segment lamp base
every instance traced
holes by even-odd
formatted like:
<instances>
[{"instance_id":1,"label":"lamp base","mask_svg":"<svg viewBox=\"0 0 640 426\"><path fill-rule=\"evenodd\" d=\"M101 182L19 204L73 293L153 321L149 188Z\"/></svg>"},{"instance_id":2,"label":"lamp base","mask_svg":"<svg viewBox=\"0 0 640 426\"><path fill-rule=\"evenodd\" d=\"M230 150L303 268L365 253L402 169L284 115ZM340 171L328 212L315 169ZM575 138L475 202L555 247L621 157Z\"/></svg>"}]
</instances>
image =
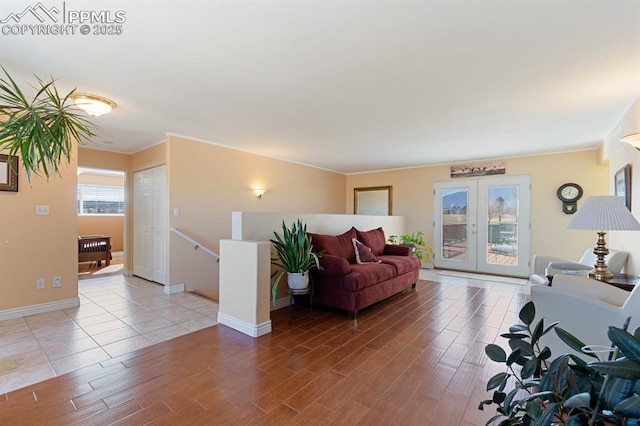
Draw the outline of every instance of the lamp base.
<instances>
[{"instance_id":1,"label":"lamp base","mask_svg":"<svg viewBox=\"0 0 640 426\"><path fill-rule=\"evenodd\" d=\"M613 274L609 271L607 266L605 262L605 257L609 252L606 246L605 236L606 232L603 231L598 232L598 237L597 244L593 252L597 256L597 260L593 268L588 274L589 277L600 281L607 282L613 278Z\"/></svg>"},{"instance_id":2,"label":"lamp base","mask_svg":"<svg viewBox=\"0 0 640 426\"><path fill-rule=\"evenodd\" d=\"M589 277L603 282L607 282L613 279L613 274L609 271L607 270L601 271L594 269L587 273Z\"/></svg>"}]
</instances>

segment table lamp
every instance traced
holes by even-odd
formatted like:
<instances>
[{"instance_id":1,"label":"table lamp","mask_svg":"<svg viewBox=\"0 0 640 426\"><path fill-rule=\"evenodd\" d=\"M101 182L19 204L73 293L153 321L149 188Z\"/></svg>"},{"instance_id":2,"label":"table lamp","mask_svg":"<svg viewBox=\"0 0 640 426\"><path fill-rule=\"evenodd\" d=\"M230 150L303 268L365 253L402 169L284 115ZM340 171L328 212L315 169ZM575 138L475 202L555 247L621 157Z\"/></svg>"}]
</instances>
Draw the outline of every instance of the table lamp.
<instances>
[{"instance_id":1,"label":"table lamp","mask_svg":"<svg viewBox=\"0 0 640 426\"><path fill-rule=\"evenodd\" d=\"M608 281L612 279L613 275L608 269L605 260L605 256L610 252L607 248L605 239L606 231L619 230L640 230L640 224L617 196L593 196L587 198L567 226L567 229L582 230L596 230L598 235L597 245L594 249L594 254L598 257L593 269L588 273L589 277L602 281Z\"/></svg>"}]
</instances>

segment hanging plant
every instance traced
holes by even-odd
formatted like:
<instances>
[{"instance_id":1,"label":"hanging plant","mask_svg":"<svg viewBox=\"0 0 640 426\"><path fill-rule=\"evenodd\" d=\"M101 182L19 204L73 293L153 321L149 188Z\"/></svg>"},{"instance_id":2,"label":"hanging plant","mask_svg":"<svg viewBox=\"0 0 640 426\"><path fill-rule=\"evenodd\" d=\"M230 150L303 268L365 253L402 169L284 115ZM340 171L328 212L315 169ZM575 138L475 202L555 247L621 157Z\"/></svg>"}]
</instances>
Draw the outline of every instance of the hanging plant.
<instances>
[{"instance_id":1,"label":"hanging plant","mask_svg":"<svg viewBox=\"0 0 640 426\"><path fill-rule=\"evenodd\" d=\"M36 93L31 100L27 97L4 67L0 66L4 74L0 79L0 151L8 151L9 156L18 155L22 158L22 166L26 173L27 178L31 183L32 175L42 174L47 177L60 175L60 167L64 158L69 163L74 142L83 143L93 136L94 126L82 116L71 101L70 97L76 89L61 97L52 80L47 82L37 77Z\"/></svg>"}]
</instances>

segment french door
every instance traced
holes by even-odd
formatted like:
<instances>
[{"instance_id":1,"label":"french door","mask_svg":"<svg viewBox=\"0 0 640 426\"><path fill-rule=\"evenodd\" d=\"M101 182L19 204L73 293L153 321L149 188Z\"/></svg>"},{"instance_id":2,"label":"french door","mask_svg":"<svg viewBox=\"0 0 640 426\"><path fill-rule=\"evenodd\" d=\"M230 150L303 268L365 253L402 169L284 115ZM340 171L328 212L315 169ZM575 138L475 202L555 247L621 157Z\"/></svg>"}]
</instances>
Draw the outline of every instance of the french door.
<instances>
[{"instance_id":1,"label":"french door","mask_svg":"<svg viewBox=\"0 0 640 426\"><path fill-rule=\"evenodd\" d=\"M525 176L508 177L444 182L435 184L434 217L434 262L436 267L441 268L523 277L529 275L530 243L530 176Z\"/></svg>"}]
</instances>

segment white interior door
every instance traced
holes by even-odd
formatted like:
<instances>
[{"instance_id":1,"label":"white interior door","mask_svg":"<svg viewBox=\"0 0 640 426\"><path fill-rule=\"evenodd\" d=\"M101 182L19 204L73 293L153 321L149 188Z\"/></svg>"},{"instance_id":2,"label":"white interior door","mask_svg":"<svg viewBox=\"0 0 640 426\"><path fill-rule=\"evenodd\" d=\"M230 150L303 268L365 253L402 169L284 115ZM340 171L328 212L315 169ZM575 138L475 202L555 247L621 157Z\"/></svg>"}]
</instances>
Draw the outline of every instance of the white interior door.
<instances>
[{"instance_id":1,"label":"white interior door","mask_svg":"<svg viewBox=\"0 0 640 426\"><path fill-rule=\"evenodd\" d=\"M167 283L166 253L167 249L167 225L168 221L167 214L165 165L134 173L133 202L133 274L140 277L163 284Z\"/></svg>"},{"instance_id":2,"label":"white interior door","mask_svg":"<svg viewBox=\"0 0 640 426\"><path fill-rule=\"evenodd\" d=\"M525 277L529 274L530 244L530 176L518 176L437 183L435 187L434 217L435 265L440 268Z\"/></svg>"}]
</instances>

